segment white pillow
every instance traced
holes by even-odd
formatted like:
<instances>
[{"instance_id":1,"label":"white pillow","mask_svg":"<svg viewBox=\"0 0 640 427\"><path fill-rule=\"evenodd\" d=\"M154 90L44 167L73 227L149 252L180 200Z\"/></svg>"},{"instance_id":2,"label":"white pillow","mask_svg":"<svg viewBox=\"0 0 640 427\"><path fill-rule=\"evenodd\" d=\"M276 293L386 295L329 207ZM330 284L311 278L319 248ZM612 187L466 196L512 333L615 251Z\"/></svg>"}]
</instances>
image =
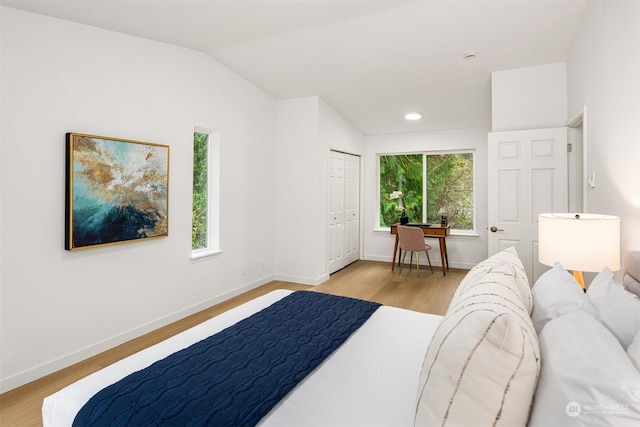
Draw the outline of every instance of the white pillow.
<instances>
[{"instance_id":1,"label":"white pillow","mask_svg":"<svg viewBox=\"0 0 640 427\"><path fill-rule=\"evenodd\" d=\"M533 324L537 333L539 334L547 322L553 319L563 315L577 310L584 311L597 318L597 311L590 302L583 290L573 276L564 269L561 264L556 262L553 268L541 275L532 288L533 302L533 310L531 316Z\"/></svg>"},{"instance_id":2,"label":"white pillow","mask_svg":"<svg viewBox=\"0 0 640 427\"><path fill-rule=\"evenodd\" d=\"M526 424L538 376L540 359L537 338L526 308L508 283L515 280L513 276L506 275L500 271L492 271L452 301L451 305L433 337L426 354L419 383L418 402L415 421L416 426L448 425L455 426L484 425L511 426ZM503 270L509 270L511 266L502 266Z\"/></svg>"},{"instance_id":3,"label":"white pillow","mask_svg":"<svg viewBox=\"0 0 640 427\"><path fill-rule=\"evenodd\" d=\"M575 311L548 322L539 336L542 361L541 371L529 424L530 427L548 426L640 426L640 375L627 356L617 340L601 323L585 312Z\"/></svg>"},{"instance_id":4,"label":"white pillow","mask_svg":"<svg viewBox=\"0 0 640 427\"><path fill-rule=\"evenodd\" d=\"M633 340L629 346L627 350L627 354L629 358L636 368L640 371L640 331L636 333L636 334Z\"/></svg>"},{"instance_id":5,"label":"white pillow","mask_svg":"<svg viewBox=\"0 0 640 427\"><path fill-rule=\"evenodd\" d=\"M605 267L593 280L588 289L587 294L591 302L597 310L599 316L603 323L616 337L625 349L630 345L632 340L640 328L640 298L624 289L621 285L614 280L613 273L609 268Z\"/></svg>"},{"instance_id":6,"label":"white pillow","mask_svg":"<svg viewBox=\"0 0 640 427\"><path fill-rule=\"evenodd\" d=\"M523 308L523 316L529 317L530 313L528 305L523 302L521 288L517 283L516 273L513 266L508 264L504 264L497 267L492 267L486 272L482 274L477 274L460 284L451 301L447 313L455 307L457 302L480 294L488 295L497 291L505 301L513 308Z\"/></svg>"},{"instance_id":7,"label":"white pillow","mask_svg":"<svg viewBox=\"0 0 640 427\"><path fill-rule=\"evenodd\" d=\"M530 315L533 307L533 304L530 286L523 266L514 247L510 247L475 265L465 276L456 290L453 299L455 298L484 279L485 275L493 271L498 271L513 277L514 280L510 281L509 285L518 295Z\"/></svg>"}]
</instances>

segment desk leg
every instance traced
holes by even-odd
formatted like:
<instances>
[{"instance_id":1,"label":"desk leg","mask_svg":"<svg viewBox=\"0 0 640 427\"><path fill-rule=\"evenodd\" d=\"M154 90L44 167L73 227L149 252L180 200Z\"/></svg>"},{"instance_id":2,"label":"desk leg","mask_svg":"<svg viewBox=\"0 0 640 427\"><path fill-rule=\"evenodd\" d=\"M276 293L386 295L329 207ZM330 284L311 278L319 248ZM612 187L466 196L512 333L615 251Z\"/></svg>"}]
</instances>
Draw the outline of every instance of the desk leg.
<instances>
[{"instance_id":1,"label":"desk leg","mask_svg":"<svg viewBox=\"0 0 640 427\"><path fill-rule=\"evenodd\" d=\"M446 242L446 238L442 238L442 246L444 249L444 253L446 264L446 268L448 271L449 267L448 252Z\"/></svg>"},{"instance_id":2,"label":"desk leg","mask_svg":"<svg viewBox=\"0 0 640 427\"><path fill-rule=\"evenodd\" d=\"M439 241L441 260L443 273L446 277L446 269L448 268L448 264L446 252L446 238L444 237L439 237Z\"/></svg>"},{"instance_id":3,"label":"desk leg","mask_svg":"<svg viewBox=\"0 0 640 427\"><path fill-rule=\"evenodd\" d=\"M396 233L394 247L393 251L392 264L391 270L392 272L394 271L396 255L398 247L398 243L399 239L397 234Z\"/></svg>"}]
</instances>

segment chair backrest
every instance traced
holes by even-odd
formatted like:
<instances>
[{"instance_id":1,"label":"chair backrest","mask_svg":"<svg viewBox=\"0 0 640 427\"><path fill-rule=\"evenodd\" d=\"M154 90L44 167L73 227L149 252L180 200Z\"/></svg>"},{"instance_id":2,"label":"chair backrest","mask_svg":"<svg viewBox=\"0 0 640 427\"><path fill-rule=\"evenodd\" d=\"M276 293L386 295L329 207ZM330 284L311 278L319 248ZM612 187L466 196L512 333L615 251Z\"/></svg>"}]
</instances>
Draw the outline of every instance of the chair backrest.
<instances>
[{"instance_id":1,"label":"chair backrest","mask_svg":"<svg viewBox=\"0 0 640 427\"><path fill-rule=\"evenodd\" d=\"M423 230L418 227L404 226L398 226L397 229L399 241L399 246L401 250L408 251L423 251L428 250L424 240L424 235Z\"/></svg>"}]
</instances>

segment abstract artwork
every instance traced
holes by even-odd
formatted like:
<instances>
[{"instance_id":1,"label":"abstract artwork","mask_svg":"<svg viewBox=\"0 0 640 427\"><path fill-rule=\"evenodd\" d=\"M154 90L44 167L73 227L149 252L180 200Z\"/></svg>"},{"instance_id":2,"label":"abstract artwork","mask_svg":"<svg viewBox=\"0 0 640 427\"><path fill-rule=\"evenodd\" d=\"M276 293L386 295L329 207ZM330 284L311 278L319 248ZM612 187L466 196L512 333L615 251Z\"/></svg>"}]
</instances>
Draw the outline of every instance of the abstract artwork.
<instances>
[{"instance_id":1,"label":"abstract artwork","mask_svg":"<svg viewBox=\"0 0 640 427\"><path fill-rule=\"evenodd\" d=\"M66 226L65 249L72 250L150 238L164 237L168 236L168 206L169 146L69 132L66 136L67 149L66 170Z\"/></svg>"}]
</instances>

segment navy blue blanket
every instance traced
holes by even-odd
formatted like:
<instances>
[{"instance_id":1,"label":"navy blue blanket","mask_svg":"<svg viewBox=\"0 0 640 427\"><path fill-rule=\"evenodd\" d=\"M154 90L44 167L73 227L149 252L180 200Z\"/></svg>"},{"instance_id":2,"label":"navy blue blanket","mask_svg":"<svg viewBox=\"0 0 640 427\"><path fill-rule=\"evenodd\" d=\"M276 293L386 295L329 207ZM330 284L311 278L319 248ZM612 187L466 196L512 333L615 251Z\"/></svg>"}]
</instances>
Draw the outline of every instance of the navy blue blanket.
<instances>
[{"instance_id":1,"label":"navy blue blanket","mask_svg":"<svg viewBox=\"0 0 640 427\"><path fill-rule=\"evenodd\" d=\"M369 318L380 305L376 303L312 292L298 291L226 329L124 378L94 395L76 415L73 426L252 426L258 423L276 404Z\"/></svg>"}]
</instances>

